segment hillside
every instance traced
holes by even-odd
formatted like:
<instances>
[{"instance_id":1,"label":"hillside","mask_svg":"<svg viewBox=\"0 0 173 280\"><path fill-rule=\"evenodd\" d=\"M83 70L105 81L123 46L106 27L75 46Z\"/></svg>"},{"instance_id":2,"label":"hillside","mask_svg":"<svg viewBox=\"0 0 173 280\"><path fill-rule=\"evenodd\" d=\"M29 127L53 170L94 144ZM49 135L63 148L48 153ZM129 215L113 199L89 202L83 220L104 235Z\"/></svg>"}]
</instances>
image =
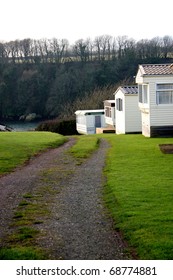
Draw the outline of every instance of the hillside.
<instances>
[{"instance_id":1,"label":"hillside","mask_svg":"<svg viewBox=\"0 0 173 280\"><path fill-rule=\"evenodd\" d=\"M85 99L85 105L81 105L87 108L91 106L88 102L90 95L94 93L98 88L100 92L105 92L105 88L112 86L115 88L121 83L127 82L134 83L134 78L139 63L159 63L172 62L172 40L166 42L166 36L162 39L142 40L137 42L124 36L115 40L107 36L102 36L89 43L82 40L77 41L74 46L69 46L64 41L64 45L54 41L40 41L36 42L29 39L11 42L4 44L0 43L0 120L9 119L25 119L26 115L35 113L38 118L47 119L67 115L70 105L75 103ZM101 106L96 98L91 104L97 108Z\"/></svg>"}]
</instances>

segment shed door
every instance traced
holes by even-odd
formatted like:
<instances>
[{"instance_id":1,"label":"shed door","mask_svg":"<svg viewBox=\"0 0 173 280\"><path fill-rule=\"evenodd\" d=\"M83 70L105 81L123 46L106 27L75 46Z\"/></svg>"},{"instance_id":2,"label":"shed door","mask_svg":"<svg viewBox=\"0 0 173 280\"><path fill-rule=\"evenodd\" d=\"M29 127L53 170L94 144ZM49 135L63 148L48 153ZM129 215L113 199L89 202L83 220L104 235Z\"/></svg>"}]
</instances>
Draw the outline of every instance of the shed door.
<instances>
[{"instance_id":1,"label":"shed door","mask_svg":"<svg viewBox=\"0 0 173 280\"><path fill-rule=\"evenodd\" d=\"M95 116L95 127L99 127L97 128L101 127L101 116Z\"/></svg>"}]
</instances>

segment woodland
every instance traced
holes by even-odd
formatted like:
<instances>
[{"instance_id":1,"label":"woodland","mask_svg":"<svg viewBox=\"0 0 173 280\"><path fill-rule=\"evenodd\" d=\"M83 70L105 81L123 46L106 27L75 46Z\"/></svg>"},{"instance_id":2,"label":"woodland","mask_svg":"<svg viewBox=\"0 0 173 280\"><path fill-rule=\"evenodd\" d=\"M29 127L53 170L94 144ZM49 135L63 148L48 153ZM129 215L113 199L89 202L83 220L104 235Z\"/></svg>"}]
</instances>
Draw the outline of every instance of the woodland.
<instances>
[{"instance_id":1,"label":"woodland","mask_svg":"<svg viewBox=\"0 0 173 280\"><path fill-rule=\"evenodd\" d=\"M137 41L126 36L120 36L116 38L108 35L97 36L94 40L88 39L81 39L70 45L67 39L44 39L36 40L30 39L18 40L7 42L0 42L0 121L7 120L19 120L30 114L34 113L38 118L43 119L66 118L74 116L75 109L92 109L103 108L103 100L113 98L113 93L120 84L134 84L138 65L144 63L169 63L173 62L173 38L167 35L163 37L158 37L151 39L144 39Z\"/></svg>"}]
</instances>

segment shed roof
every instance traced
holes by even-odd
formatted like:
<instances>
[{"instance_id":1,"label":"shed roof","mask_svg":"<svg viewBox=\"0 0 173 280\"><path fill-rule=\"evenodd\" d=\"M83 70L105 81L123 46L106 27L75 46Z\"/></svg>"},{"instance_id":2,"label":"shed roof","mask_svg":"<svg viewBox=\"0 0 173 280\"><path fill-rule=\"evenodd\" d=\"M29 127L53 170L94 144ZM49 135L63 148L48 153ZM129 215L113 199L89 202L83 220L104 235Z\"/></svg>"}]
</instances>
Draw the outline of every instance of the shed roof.
<instances>
[{"instance_id":1,"label":"shed roof","mask_svg":"<svg viewBox=\"0 0 173 280\"><path fill-rule=\"evenodd\" d=\"M114 95L120 90L121 90L123 94L127 95L130 94L128 95L138 94L138 86L137 85L127 86L129 85L125 86L121 86L118 88L114 94Z\"/></svg>"},{"instance_id":2,"label":"shed roof","mask_svg":"<svg viewBox=\"0 0 173 280\"><path fill-rule=\"evenodd\" d=\"M115 99L111 100L104 100L103 102L111 103L115 103Z\"/></svg>"},{"instance_id":3,"label":"shed roof","mask_svg":"<svg viewBox=\"0 0 173 280\"><path fill-rule=\"evenodd\" d=\"M103 114L104 113L104 109L97 109L95 110L78 110L74 113L77 115L88 115L88 114L92 115L93 113L93 115L98 114Z\"/></svg>"},{"instance_id":4,"label":"shed roof","mask_svg":"<svg viewBox=\"0 0 173 280\"><path fill-rule=\"evenodd\" d=\"M141 64L143 65L139 65L139 69L141 72L142 76L147 75L145 76L156 75L173 75L173 64Z\"/></svg>"},{"instance_id":5,"label":"shed roof","mask_svg":"<svg viewBox=\"0 0 173 280\"><path fill-rule=\"evenodd\" d=\"M102 101L104 102L104 107L115 107L115 99L113 100L106 100Z\"/></svg>"}]
</instances>

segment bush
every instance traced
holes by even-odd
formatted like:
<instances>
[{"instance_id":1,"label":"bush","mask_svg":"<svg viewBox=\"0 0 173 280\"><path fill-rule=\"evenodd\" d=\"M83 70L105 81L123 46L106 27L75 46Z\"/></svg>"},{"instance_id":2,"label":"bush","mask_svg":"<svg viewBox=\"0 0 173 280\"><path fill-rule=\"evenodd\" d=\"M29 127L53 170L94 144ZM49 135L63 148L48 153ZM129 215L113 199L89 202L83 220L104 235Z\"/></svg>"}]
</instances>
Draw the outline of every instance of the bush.
<instances>
[{"instance_id":1,"label":"bush","mask_svg":"<svg viewBox=\"0 0 173 280\"><path fill-rule=\"evenodd\" d=\"M50 120L42 122L36 129L38 131L48 131L58 133L64 135L77 135L78 133L76 129L76 119L53 119L55 120Z\"/></svg>"}]
</instances>

